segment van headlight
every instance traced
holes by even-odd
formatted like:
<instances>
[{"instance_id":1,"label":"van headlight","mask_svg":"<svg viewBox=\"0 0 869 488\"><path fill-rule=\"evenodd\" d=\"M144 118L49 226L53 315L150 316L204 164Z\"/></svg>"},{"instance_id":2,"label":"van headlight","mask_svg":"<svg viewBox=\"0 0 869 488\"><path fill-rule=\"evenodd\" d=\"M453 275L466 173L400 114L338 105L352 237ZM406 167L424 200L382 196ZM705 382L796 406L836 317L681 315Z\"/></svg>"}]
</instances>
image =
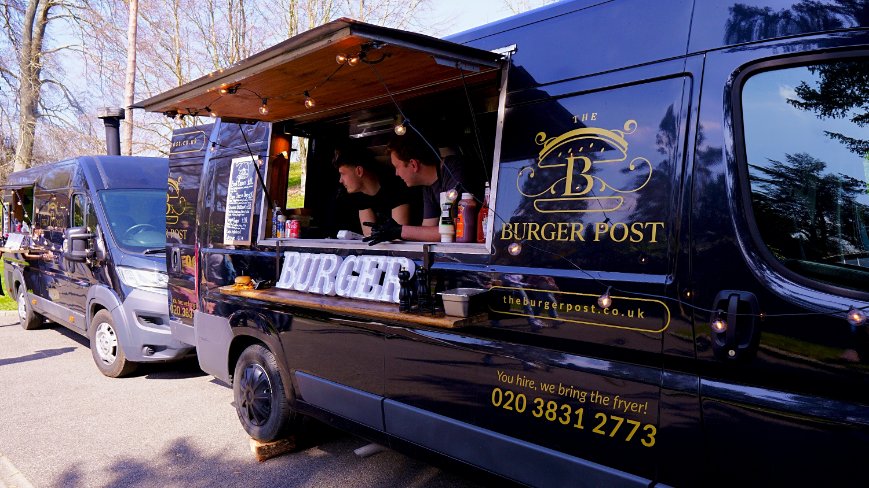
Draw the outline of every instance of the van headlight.
<instances>
[{"instance_id":1,"label":"van headlight","mask_svg":"<svg viewBox=\"0 0 869 488\"><path fill-rule=\"evenodd\" d=\"M148 291L167 294L168 274L152 270L146 270L127 267L117 267L118 274L121 279L127 286Z\"/></svg>"}]
</instances>

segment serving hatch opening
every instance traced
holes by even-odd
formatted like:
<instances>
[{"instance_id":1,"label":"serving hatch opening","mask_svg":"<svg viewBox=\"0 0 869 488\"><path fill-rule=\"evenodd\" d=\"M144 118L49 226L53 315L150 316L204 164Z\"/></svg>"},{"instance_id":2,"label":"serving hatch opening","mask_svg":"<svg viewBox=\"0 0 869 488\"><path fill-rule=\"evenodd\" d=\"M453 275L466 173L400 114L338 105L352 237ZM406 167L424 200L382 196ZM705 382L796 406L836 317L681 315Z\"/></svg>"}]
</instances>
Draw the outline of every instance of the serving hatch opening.
<instances>
[{"instance_id":1,"label":"serving hatch opening","mask_svg":"<svg viewBox=\"0 0 869 488\"><path fill-rule=\"evenodd\" d=\"M235 64L163 93L137 103L136 107L167 114L204 115L213 112L225 119L256 120L271 122L291 120L301 123L317 120L343 112L359 110L385 103L393 96L399 101L412 91L416 94L446 90L459 86L498 79L503 55L411 32L371 25L345 18L341 18L291 38Z\"/></svg>"}]
</instances>

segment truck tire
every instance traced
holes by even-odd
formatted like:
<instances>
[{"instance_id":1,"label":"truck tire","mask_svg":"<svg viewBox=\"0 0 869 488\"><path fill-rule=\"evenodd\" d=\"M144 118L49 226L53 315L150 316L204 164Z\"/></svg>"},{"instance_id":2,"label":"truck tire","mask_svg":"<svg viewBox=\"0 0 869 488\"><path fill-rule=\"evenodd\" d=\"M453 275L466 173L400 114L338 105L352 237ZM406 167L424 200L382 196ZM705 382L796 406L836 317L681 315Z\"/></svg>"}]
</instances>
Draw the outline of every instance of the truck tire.
<instances>
[{"instance_id":1,"label":"truck tire","mask_svg":"<svg viewBox=\"0 0 869 488\"><path fill-rule=\"evenodd\" d=\"M233 380L234 402L238 416L244 429L252 438L262 441L272 441L283 437L291 433L296 422L296 414L291 408L274 355L267 348L255 343L244 350L235 366Z\"/></svg>"},{"instance_id":2,"label":"truck tire","mask_svg":"<svg viewBox=\"0 0 869 488\"><path fill-rule=\"evenodd\" d=\"M126 376L136 370L137 364L127 360L120 342L111 314L105 310L100 310L94 316L88 330L92 355L98 369L106 376L114 378Z\"/></svg>"},{"instance_id":3,"label":"truck tire","mask_svg":"<svg viewBox=\"0 0 869 488\"><path fill-rule=\"evenodd\" d=\"M33 310L32 306L28 301L26 290L24 285L22 284L18 286L17 302L19 321L22 328L26 330L33 330L38 328L44 323L44 318Z\"/></svg>"}]
</instances>

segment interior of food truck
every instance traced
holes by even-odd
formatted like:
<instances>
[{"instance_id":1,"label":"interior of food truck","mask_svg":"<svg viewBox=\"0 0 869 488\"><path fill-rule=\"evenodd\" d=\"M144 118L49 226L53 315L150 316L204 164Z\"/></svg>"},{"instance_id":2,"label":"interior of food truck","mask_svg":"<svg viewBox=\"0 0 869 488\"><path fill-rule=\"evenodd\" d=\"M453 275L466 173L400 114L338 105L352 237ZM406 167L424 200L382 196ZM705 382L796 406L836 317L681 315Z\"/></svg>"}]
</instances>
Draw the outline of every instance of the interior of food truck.
<instances>
[{"instance_id":1,"label":"interior of food truck","mask_svg":"<svg viewBox=\"0 0 869 488\"><path fill-rule=\"evenodd\" d=\"M391 139L408 132L421 136L438 157L457 155L470 183L466 189L482 205L485 182L495 183L497 138L504 111L506 74L503 54L480 50L422 35L340 19L280 43L237 64L140 103L143 108L173 116L219 116L223 122L269 122L273 123L264 180L268 196L258 210L266 217L276 205L302 224L301 239L333 239L341 229L361 233L358 212L341 203L346 196L333 163L336 149L350 143L361 149L374 161L379 174L394 178L395 172L386 149ZM260 218L259 241L275 238L267 218ZM421 222L421 198L412 198L411 225Z\"/></svg>"},{"instance_id":2,"label":"interior of food truck","mask_svg":"<svg viewBox=\"0 0 869 488\"><path fill-rule=\"evenodd\" d=\"M3 194L4 217L3 222L3 234L27 232L27 230L32 224L33 201L34 187L25 187L4 189Z\"/></svg>"},{"instance_id":3,"label":"interior of food truck","mask_svg":"<svg viewBox=\"0 0 869 488\"><path fill-rule=\"evenodd\" d=\"M468 87L467 95L463 88L442 91L407 100L398 108L391 104L341 114L320 120L300 124L290 121L273 126L267 183L269 194L278 205L304 224L302 238L333 238L340 229L362 234L356 209L344 204L349 196L339 181L338 171L332 163L336 148L351 144L365 152L373 163L380 178L396 178L386 146L400 131L417 130L437 150L439 158L450 154L459 156L466 172L469 192L482 200L484 184L491 176L497 114L497 87L492 82ZM422 218L422 197L418 188L410 188L410 225L420 225ZM299 172L305 175L304 181L290 176ZM281 157L282 151L289 151L289 159Z\"/></svg>"}]
</instances>

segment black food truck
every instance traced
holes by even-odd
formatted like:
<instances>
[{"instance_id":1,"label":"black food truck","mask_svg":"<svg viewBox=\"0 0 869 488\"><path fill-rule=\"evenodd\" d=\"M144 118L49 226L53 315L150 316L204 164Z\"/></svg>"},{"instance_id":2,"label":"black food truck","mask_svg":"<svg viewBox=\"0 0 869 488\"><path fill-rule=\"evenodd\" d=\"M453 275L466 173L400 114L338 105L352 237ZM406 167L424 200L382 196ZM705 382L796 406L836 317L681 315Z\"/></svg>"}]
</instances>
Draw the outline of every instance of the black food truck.
<instances>
[{"instance_id":1,"label":"black food truck","mask_svg":"<svg viewBox=\"0 0 869 488\"><path fill-rule=\"evenodd\" d=\"M180 131L172 145L185 152L170 160L167 255L173 333L196 347L202 369L233 384L237 414L251 436L268 441L293 431L302 416L313 416L393 447L441 454L524 484L544 486L655 485L861 485L869 437L869 336L865 319L869 296L869 159L866 123L869 87L869 22L863 1L581 0L560 3L442 39L341 19L300 34L234 65L139 103L142 108L168 115L221 114L198 134ZM368 242L347 238L363 232L346 174L334 168L335 149L359 144L388 178L395 170L410 187L409 220L400 224L380 216ZM441 192L437 217L419 211L422 198L410 173L423 167L419 156L403 160L394 145L422 135L445 182L463 172L463 187ZM453 199L488 210L478 242L397 241L414 223L435 223L448 241L459 225Z\"/></svg>"},{"instance_id":2,"label":"black food truck","mask_svg":"<svg viewBox=\"0 0 869 488\"><path fill-rule=\"evenodd\" d=\"M37 328L47 318L89 338L93 358L99 370L106 376L119 377L133 372L138 363L167 361L189 356L194 348L172 337L166 301L165 222L167 159L117 156L85 156L12 173L3 187L3 200L7 239L3 254L5 292L17 300L20 323L26 329Z\"/></svg>"}]
</instances>

